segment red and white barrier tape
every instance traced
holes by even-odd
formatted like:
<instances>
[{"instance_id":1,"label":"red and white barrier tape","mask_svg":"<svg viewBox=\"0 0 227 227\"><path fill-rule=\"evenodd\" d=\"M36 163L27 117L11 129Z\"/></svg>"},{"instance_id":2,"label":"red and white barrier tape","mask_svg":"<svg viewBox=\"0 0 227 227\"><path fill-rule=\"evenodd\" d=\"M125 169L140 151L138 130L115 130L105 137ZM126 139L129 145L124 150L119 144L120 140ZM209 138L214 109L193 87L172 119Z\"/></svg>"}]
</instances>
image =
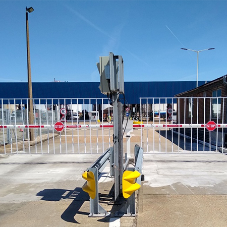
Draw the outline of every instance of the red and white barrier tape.
<instances>
[{"instance_id":1,"label":"red and white barrier tape","mask_svg":"<svg viewBox=\"0 0 227 227\"><path fill-rule=\"evenodd\" d=\"M133 124L133 128L204 128L208 126L205 124ZM29 128L33 129L46 128L55 128L55 125L0 125L0 129L5 128L12 128L10 129L19 128ZM64 128L113 128L113 125L109 124L99 125L101 124L92 125L88 125L82 124L84 125L64 125ZM215 128L227 128L227 124L217 124L216 123Z\"/></svg>"},{"instance_id":2,"label":"red and white barrier tape","mask_svg":"<svg viewBox=\"0 0 227 227\"><path fill-rule=\"evenodd\" d=\"M3 128L13 129L16 128L22 129L27 128L35 129L44 128L55 128L55 125L0 125L0 129ZM64 125L64 128L113 128L113 125L87 125L83 124L85 125Z\"/></svg>"}]
</instances>

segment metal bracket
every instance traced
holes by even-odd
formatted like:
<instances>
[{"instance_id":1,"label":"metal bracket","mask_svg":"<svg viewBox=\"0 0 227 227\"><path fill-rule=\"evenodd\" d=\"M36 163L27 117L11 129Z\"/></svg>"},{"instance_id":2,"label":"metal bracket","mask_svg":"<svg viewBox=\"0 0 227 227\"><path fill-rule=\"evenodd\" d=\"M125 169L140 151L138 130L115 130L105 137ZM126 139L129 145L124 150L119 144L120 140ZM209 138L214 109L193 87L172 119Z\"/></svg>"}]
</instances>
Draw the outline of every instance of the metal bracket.
<instances>
[{"instance_id":1,"label":"metal bracket","mask_svg":"<svg viewBox=\"0 0 227 227\"><path fill-rule=\"evenodd\" d=\"M89 217L94 217L101 216L101 217L110 215L110 212L107 212L99 203L98 183L99 177L100 179L101 172L104 168L107 162L110 161L110 167L112 164L113 148L111 147L101 156L97 159L95 163L89 168L88 167L87 171L92 171L95 177L96 189L96 197L93 199L90 198L90 212Z\"/></svg>"},{"instance_id":2,"label":"metal bracket","mask_svg":"<svg viewBox=\"0 0 227 227\"><path fill-rule=\"evenodd\" d=\"M126 216L134 216L136 215L135 200L135 191L128 199L123 202L121 208L120 207L119 211L115 212L115 216L117 217ZM134 153L135 157L135 167L126 168L129 169L127 170L133 171L137 170L141 175L137 178L136 182L141 185L142 168L143 158L143 149L137 145L135 145Z\"/></svg>"},{"instance_id":3,"label":"metal bracket","mask_svg":"<svg viewBox=\"0 0 227 227\"><path fill-rule=\"evenodd\" d=\"M135 202L135 192L127 199L125 199L121 206L122 207L118 210L120 211L115 212L114 216L118 217L125 216L134 216L136 215ZM134 167L130 167L129 169L128 167L128 170L133 171L136 169Z\"/></svg>"},{"instance_id":4,"label":"metal bracket","mask_svg":"<svg viewBox=\"0 0 227 227\"><path fill-rule=\"evenodd\" d=\"M122 206L119 211L115 212L114 216L117 217L127 216L128 217L132 217L136 216L135 201L135 191L128 199L123 202Z\"/></svg>"}]
</instances>

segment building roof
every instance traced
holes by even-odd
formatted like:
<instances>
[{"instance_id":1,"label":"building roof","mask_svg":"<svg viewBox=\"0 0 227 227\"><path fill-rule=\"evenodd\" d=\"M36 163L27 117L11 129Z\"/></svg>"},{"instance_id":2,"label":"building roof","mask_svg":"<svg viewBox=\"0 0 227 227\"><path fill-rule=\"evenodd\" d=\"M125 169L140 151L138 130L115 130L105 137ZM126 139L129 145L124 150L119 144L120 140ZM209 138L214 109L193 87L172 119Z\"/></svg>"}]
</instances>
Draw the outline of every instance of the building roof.
<instances>
[{"instance_id":1,"label":"building roof","mask_svg":"<svg viewBox=\"0 0 227 227\"><path fill-rule=\"evenodd\" d=\"M188 90L185 91L175 95L177 97L187 97L192 95L193 94L200 93L204 91L210 90L212 88L210 87L215 87L220 84L221 84L225 81L226 81L227 74L223 76L218 78L212 81L206 83L197 87L198 88L195 88Z\"/></svg>"},{"instance_id":2,"label":"building roof","mask_svg":"<svg viewBox=\"0 0 227 227\"><path fill-rule=\"evenodd\" d=\"M106 96L101 93L99 89L99 82L33 82L32 85L33 94L33 98L47 99L54 98L106 98ZM125 90L125 98L129 104L139 104L140 102L139 97L173 97L177 94L181 93L185 91L193 89L196 85L195 81L165 81L161 82L124 82ZM28 82L2 82L0 85L0 98L15 99L28 98ZM199 81L199 85L205 84L205 81Z\"/></svg>"}]
</instances>

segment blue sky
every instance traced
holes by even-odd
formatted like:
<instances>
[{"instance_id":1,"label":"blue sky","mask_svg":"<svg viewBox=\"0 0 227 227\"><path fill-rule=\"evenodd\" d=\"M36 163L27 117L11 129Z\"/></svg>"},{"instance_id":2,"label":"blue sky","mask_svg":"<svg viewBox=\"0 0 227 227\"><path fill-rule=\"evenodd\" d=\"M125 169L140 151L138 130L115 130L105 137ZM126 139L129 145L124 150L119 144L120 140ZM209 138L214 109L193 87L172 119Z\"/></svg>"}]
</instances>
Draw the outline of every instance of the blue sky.
<instances>
[{"instance_id":1,"label":"blue sky","mask_svg":"<svg viewBox=\"0 0 227 227\"><path fill-rule=\"evenodd\" d=\"M213 47L215 50L201 52L199 56L199 80L212 80L227 74L227 46L226 42L227 30L227 1L215 0L211 1L203 0L199 1L195 0L186 1L162 0L58 0L45 0L22 1L0 0L0 25L1 29L0 56L0 82L27 82L25 8L32 6L35 10L29 16L30 47L32 82L50 82L56 80L73 82L80 81L99 81L99 75L96 64L99 60L99 56L108 56L110 51L117 55L122 55L124 62L125 81L195 81L197 57L195 52L181 50L182 47L197 50L201 50Z\"/></svg>"}]
</instances>

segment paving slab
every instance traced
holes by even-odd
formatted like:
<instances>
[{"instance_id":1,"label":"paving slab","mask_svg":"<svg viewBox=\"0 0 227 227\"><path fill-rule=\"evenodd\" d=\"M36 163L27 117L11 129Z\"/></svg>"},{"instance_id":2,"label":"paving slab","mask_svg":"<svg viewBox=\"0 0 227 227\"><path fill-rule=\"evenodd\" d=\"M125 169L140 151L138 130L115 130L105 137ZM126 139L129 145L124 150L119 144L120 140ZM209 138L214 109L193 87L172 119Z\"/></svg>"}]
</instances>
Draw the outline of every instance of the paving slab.
<instances>
[{"instance_id":1,"label":"paving slab","mask_svg":"<svg viewBox=\"0 0 227 227\"><path fill-rule=\"evenodd\" d=\"M145 176L145 180L138 194L138 205L137 226L172 227L184 226L195 227L203 227L212 226L221 227L226 226L227 220L227 208L226 204L227 200L227 171L226 167L227 161L227 156L223 154L212 152L205 152L200 154L196 153L162 154L144 154L144 159L143 172Z\"/></svg>"},{"instance_id":2,"label":"paving slab","mask_svg":"<svg viewBox=\"0 0 227 227\"><path fill-rule=\"evenodd\" d=\"M74 226L79 223L82 226L109 226L122 226L129 227L134 226L135 218L126 217L122 218L114 218L113 215L106 217L88 217L90 209L89 197L87 193L83 192L81 188L86 181L82 178L82 174L101 154L92 154L43 155L20 154L16 155L1 155L0 158L0 227L10 227L14 226L21 227L28 227L33 226L37 227L50 226ZM113 185L113 178L110 178L104 168L103 176L99 185L100 199L100 203L107 211L111 211L113 202L111 200L110 191Z\"/></svg>"},{"instance_id":3,"label":"paving slab","mask_svg":"<svg viewBox=\"0 0 227 227\"><path fill-rule=\"evenodd\" d=\"M226 204L227 200L227 172L226 168L227 160L227 156L223 154L213 152L195 153L180 152L167 154L154 153L144 154L143 171L145 179L137 196L137 203L138 213L136 218L130 217L115 218L112 214L110 217L97 217L89 218L89 197L81 188L85 182L80 175L101 155L99 154L35 155L36 154L0 155L0 226L4 227L19 226L17 227L38 226L74 226L79 223L82 226L126 226L124 227L141 226L187 226L191 227L204 226L225 226L227 222L227 208ZM113 183L113 179L107 176L99 182L100 203L107 211L111 211L113 202L109 193Z\"/></svg>"}]
</instances>

